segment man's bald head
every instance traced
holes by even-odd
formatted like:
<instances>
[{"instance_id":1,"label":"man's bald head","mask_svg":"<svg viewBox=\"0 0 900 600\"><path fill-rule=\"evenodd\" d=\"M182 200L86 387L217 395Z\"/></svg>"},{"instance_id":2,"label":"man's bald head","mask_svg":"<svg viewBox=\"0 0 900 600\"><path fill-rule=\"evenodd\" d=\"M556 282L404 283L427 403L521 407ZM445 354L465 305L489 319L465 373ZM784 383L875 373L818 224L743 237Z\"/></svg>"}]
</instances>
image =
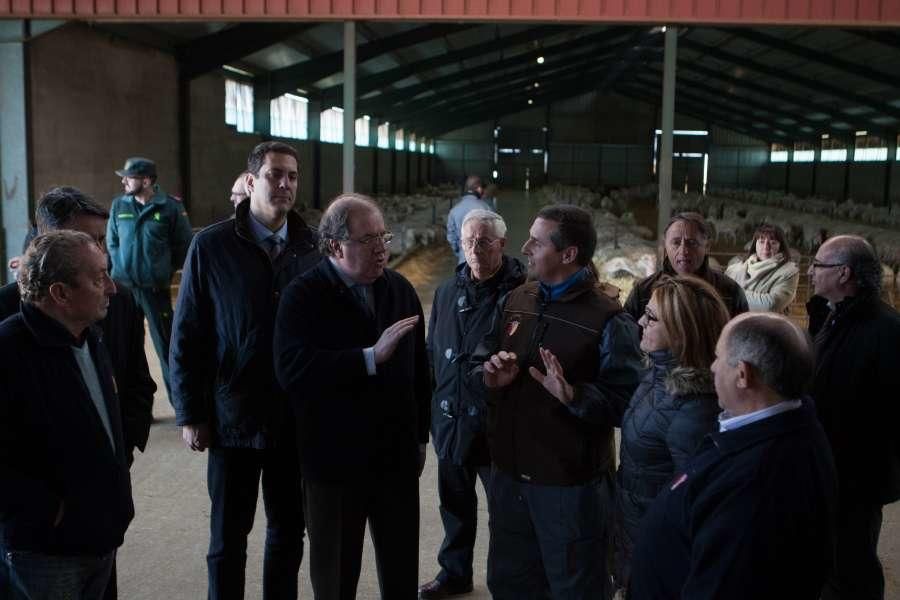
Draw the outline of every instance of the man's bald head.
<instances>
[{"instance_id":1,"label":"man's bald head","mask_svg":"<svg viewBox=\"0 0 900 600\"><path fill-rule=\"evenodd\" d=\"M840 235L829 239L824 242L817 253L817 258L821 252L831 263L840 263L850 268L851 276L847 284L849 295L853 296L863 293L869 293L880 294L882 282L882 270L880 262L874 249L868 241L861 237L852 235Z\"/></svg>"},{"instance_id":2,"label":"man's bald head","mask_svg":"<svg viewBox=\"0 0 900 600\"><path fill-rule=\"evenodd\" d=\"M759 380L783 399L794 399L802 396L813 373L813 354L812 345L807 334L785 316L772 313L745 313L731 320L723 330L721 335L727 363L733 367L743 362L751 366Z\"/></svg>"}]
</instances>

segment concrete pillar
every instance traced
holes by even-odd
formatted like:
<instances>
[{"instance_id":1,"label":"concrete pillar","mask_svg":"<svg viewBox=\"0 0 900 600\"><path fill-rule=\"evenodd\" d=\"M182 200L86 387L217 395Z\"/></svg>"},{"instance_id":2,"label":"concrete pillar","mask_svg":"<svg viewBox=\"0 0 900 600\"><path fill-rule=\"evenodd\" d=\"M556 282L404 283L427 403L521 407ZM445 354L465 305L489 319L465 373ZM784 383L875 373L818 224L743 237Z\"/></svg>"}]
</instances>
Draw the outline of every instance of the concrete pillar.
<instances>
[{"instance_id":1,"label":"concrete pillar","mask_svg":"<svg viewBox=\"0 0 900 600\"><path fill-rule=\"evenodd\" d=\"M674 108L675 97L677 46L677 28L668 25L665 32L665 45L662 114L662 123L661 148L659 160L658 211L658 238L661 243L664 239L665 228L671 216L672 163L673 150Z\"/></svg>"},{"instance_id":2,"label":"concrete pillar","mask_svg":"<svg viewBox=\"0 0 900 600\"><path fill-rule=\"evenodd\" d=\"M882 202L884 206L891 208L891 187L893 166L895 162L897 146L897 137L895 133L890 133L885 140L888 150L887 155L887 159L885 163L885 170Z\"/></svg>"},{"instance_id":3,"label":"concrete pillar","mask_svg":"<svg viewBox=\"0 0 900 600\"><path fill-rule=\"evenodd\" d=\"M312 162L310 168L312 193L311 206L318 209L322 209L321 192L321 152L320 129L322 105L320 101L316 101L310 100L307 106L307 137L311 146Z\"/></svg>"},{"instance_id":4,"label":"concrete pillar","mask_svg":"<svg viewBox=\"0 0 900 600\"><path fill-rule=\"evenodd\" d=\"M343 38L344 59L343 68L343 133L342 172L343 192L348 193L354 191L355 160L355 106L356 84L356 42L355 21L344 21Z\"/></svg>"},{"instance_id":5,"label":"concrete pillar","mask_svg":"<svg viewBox=\"0 0 900 600\"><path fill-rule=\"evenodd\" d=\"M0 105L0 211L2 215L3 263L2 274L3 284L10 280L11 274L6 267L8 259L21 254L22 243L30 227L29 217L30 211L29 203L31 179L30 174L30 150L28 95L28 61L26 41L30 34L28 22L20 20L0 21Z\"/></svg>"}]
</instances>

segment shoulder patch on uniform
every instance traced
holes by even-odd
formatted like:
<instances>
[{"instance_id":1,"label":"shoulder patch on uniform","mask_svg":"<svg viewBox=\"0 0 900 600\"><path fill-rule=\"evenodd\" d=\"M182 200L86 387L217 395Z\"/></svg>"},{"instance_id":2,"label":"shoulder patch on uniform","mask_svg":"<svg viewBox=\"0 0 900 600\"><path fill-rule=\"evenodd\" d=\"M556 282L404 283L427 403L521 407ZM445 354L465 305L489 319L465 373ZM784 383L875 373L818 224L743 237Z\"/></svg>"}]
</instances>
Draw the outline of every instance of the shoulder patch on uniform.
<instances>
[{"instance_id":1,"label":"shoulder patch on uniform","mask_svg":"<svg viewBox=\"0 0 900 600\"><path fill-rule=\"evenodd\" d=\"M120 219L124 218L127 219L134 219L135 217L134 213L128 212L117 213L116 217Z\"/></svg>"}]
</instances>

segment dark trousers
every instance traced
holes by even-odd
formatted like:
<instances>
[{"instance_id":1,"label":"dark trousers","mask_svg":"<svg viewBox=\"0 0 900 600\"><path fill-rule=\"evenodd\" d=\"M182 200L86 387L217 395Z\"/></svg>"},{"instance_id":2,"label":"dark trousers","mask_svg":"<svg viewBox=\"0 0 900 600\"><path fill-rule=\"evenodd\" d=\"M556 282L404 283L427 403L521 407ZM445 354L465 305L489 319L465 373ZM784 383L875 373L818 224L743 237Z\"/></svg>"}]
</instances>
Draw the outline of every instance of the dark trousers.
<instances>
[{"instance_id":1,"label":"dark trousers","mask_svg":"<svg viewBox=\"0 0 900 600\"><path fill-rule=\"evenodd\" d=\"M419 511L418 476L414 473L383 474L363 482L335 484L303 480L304 505L309 537L309 569L315 600L355 600L361 565L365 527L368 520L374 549L381 596L386 600L411 600L417 598Z\"/></svg>"},{"instance_id":2,"label":"dark trousers","mask_svg":"<svg viewBox=\"0 0 900 600\"><path fill-rule=\"evenodd\" d=\"M0 547L0 551L4 565L4 575L0 580L0 597L4 600L57 600L70 598L80 600L102 600L109 577L114 555L110 553L103 556L55 556L26 551L16 551Z\"/></svg>"},{"instance_id":3,"label":"dark trousers","mask_svg":"<svg viewBox=\"0 0 900 600\"><path fill-rule=\"evenodd\" d=\"M163 290L133 287L132 291L134 299L140 307L148 321L150 335L157 355L159 359L162 374L167 393L171 400L168 357L172 326L173 308L172 310L170 290L167 288Z\"/></svg>"},{"instance_id":4,"label":"dark trousers","mask_svg":"<svg viewBox=\"0 0 900 600\"><path fill-rule=\"evenodd\" d=\"M476 483L479 477L485 490L489 490L490 472L490 465L455 465L451 462L442 460L438 464L438 488L440 503L440 512L445 534L444 539L438 554L438 562L442 569L437 578L442 582L465 583L471 582L472 578L473 549L475 544L477 525L477 502Z\"/></svg>"},{"instance_id":5,"label":"dark trousers","mask_svg":"<svg viewBox=\"0 0 900 600\"><path fill-rule=\"evenodd\" d=\"M877 554L877 548L882 522L882 505L869 502L842 498L839 503L837 523L836 557L835 568L825 585L821 596L822 600L884 600L884 578L881 564Z\"/></svg>"},{"instance_id":6,"label":"dark trousers","mask_svg":"<svg viewBox=\"0 0 900 600\"><path fill-rule=\"evenodd\" d=\"M490 509L489 513L490 537L488 564L488 586L494 600L582 599L608 600L612 594L608 564L609 538L614 505L612 480L608 476L587 484L574 486L556 486L525 483L495 468L491 473Z\"/></svg>"},{"instance_id":7,"label":"dark trousers","mask_svg":"<svg viewBox=\"0 0 900 600\"><path fill-rule=\"evenodd\" d=\"M118 596L117 591L116 561L114 555L111 567L110 576L103 596L103 600L117 600Z\"/></svg>"},{"instance_id":8,"label":"dark trousers","mask_svg":"<svg viewBox=\"0 0 900 600\"><path fill-rule=\"evenodd\" d=\"M244 599L247 537L253 526L261 475L266 522L266 534L263 571L263 600L297 599L298 574L303 552L304 522L299 468L296 451L292 445L285 445L277 448L264 450L240 448L210 448L208 463L208 488L211 501L210 544L207 557L208 571L209 600Z\"/></svg>"}]
</instances>

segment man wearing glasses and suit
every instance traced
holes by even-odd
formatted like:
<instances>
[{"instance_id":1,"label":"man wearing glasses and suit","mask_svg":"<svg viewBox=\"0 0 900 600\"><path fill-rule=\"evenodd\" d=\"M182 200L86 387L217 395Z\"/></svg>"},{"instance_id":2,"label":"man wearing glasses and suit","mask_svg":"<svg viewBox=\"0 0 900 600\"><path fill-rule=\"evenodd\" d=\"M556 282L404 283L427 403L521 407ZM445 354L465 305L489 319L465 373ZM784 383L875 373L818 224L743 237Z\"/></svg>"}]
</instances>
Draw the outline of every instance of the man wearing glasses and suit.
<instances>
[{"instance_id":1,"label":"man wearing glasses and suit","mask_svg":"<svg viewBox=\"0 0 900 600\"><path fill-rule=\"evenodd\" d=\"M320 249L326 256L315 267L292 282L283 293L276 319L274 347L276 375L289 396L295 415L310 552L310 575L316 600L355 599L360 568L365 528L368 521L375 551L381 594L385 598L414 598L417 590L419 513L418 479L423 469L428 435L431 391L425 347L424 320L421 305L410 282L386 266L392 234L386 230L382 213L370 198L356 193L339 195L326 210L319 225Z\"/></svg>"},{"instance_id":2,"label":"man wearing glasses and suit","mask_svg":"<svg viewBox=\"0 0 900 600\"><path fill-rule=\"evenodd\" d=\"M881 264L869 243L857 236L838 236L824 242L819 248L808 271L815 294L808 304L810 333L814 336L817 358L812 385L812 394L818 414L831 445L837 469L839 486L836 566L822 593L822 599L880 599L884 597L884 577L877 553L883 505L900 499L900 444L895 426L900 419L900 378L896 375L900 361L900 313L880 299L882 276Z\"/></svg>"}]
</instances>

